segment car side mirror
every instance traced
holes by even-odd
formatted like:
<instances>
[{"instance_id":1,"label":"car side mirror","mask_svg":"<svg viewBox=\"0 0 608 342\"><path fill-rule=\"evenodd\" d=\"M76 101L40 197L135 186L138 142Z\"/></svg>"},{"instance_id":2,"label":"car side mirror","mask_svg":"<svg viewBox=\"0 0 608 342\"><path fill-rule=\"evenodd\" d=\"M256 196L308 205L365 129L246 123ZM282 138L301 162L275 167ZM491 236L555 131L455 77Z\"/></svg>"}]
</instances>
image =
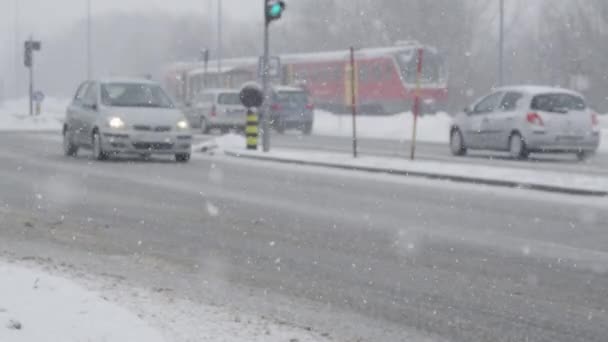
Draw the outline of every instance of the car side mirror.
<instances>
[{"instance_id":1,"label":"car side mirror","mask_svg":"<svg viewBox=\"0 0 608 342\"><path fill-rule=\"evenodd\" d=\"M90 108L94 111L98 111L98 106L97 104L93 104L89 106L91 107Z\"/></svg>"},{"instance_id":2,"label":"car side mirror","mask_svg":"<svg viewBox=\"0 0 608 342\"><path fill-rule=\"evenodd\" d=\"M463 110L463 112L467 115L471 115L472 113L472 111L470 107L465 107Z\"/></svg>"}]
</instances>

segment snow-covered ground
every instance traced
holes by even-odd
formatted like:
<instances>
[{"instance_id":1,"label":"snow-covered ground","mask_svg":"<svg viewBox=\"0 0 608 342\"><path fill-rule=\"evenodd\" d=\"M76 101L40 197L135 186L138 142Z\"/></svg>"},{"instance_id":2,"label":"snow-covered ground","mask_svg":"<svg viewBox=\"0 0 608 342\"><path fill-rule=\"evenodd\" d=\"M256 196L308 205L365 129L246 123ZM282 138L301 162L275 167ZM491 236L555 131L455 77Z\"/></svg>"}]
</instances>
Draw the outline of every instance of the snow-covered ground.
<instances>
[{"instance_id":1,"label":"snow-covered ground","mask_svg":"<svg viewBox=\"0 0 608 342\"><path fill-rule=\"evenodd\" d=\"M69 268L63 269L46 261L11 263L0 261L0 342L82 342L119 342L142 341L150 342L229 341L241 342L249 341L269 341L273 342L292 341L305 342L327 340L312 332L265 318L232 311L228 309L200 304L177 298L169 291L156 291L133 288L119 282L115 279L101 279L79 273Z\"/></svg>"},{"instance_id":2,"label":"snow-covered ground","mask_svg":"<svg viewBox=\"0 0 608 342\"><path fill-rule=\"evenodd\" d=\"M470 164L454 163L439 161L425 161L421 160L413 161L397 158L364 156L354 160L350 154L316 151L289 149L274 149L268 153L264 153L257 151L248 151L242 148L226 149L231 155L250 156L262 159L296 162L307 162L312 164L387 172L395 172L426 175L436 177L444 177L450 179L464 179L472 181L497 183L506 182L527 187L539 187L574 191L595 192L608 192L608 177L541 170L527 169Z\"/></svg>"},{"instance_id":3,"label":"snow-covered ground","mask_svg":"<svg viewBox=\"0 0 608 342\"><path fill-rule=\"evenodd\" d=\"M0 263L0 341L24 342L53 341L74 342L78 341L105 342L142 341L159 342L164 340L159 332L153 329L135 315L103 298L98 294L89 291L69 280L46 274L38 270L27 269L14 264Z\"/></svg>"},{"instance_id":4,"label":"snow-covered ground","mask_svg":"<svg viewBox=\"0 0 608 342\"><path fill-rule=\"evenodd\" d=\"M413 116L410 112L388 116L357 116L357 132L360 137L402 140L410 140L412 134ZM419 117L417 129L417 138L421 141L447 143L449 136L449 130L451 122L451 117L445 113L439 113L435 115L428 115ZM337 115L324 111L316 110L313 131L315 135L337 136L352 137L352 117L349 115Z\"/></svg>"},{"instance_id":5,"label":"snow-covered ground","mask_svg":"<svg viewBox=\"0 0 608 342\"><path fill-rule=\"evenodd\" d=\"M30 131L59 131L61 127L69 100L52 98L48 98L42 103L40 116L28 116L29 106L27 99L11 100L0 104L0 131L21 131L25 130Z\"/></svg>"}]
</instances>

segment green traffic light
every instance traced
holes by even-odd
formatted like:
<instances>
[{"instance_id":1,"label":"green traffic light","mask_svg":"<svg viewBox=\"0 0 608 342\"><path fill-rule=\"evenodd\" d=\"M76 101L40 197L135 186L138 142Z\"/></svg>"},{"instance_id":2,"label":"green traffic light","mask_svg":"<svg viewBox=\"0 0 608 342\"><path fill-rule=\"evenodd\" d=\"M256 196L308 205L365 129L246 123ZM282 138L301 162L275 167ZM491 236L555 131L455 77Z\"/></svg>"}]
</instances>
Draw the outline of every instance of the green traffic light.
<instances>
[{"instance_id":1,"label":"green traffic light","mask_svg":"<svg viewBox=\"0 0 608 342\"><path fill-rule=\"evenodd\" d=\"M281 14L282 10L282 7L280 3L276 3L272 5L269 10L269 15L272 17L277 17Z\"/></svg>"}]
</instances>

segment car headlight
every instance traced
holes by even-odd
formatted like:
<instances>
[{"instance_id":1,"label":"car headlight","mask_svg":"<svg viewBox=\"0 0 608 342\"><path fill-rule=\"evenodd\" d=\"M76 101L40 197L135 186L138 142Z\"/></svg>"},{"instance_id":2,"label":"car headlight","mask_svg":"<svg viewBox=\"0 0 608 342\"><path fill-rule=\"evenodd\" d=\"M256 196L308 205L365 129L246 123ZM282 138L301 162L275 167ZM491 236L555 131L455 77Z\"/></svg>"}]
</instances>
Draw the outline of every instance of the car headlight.
<instances>
[{"instance_id":1,"label":"car headlight","mask_svg":"<svg viewBox=\"0 0 608 342\"><path fill-rule=\"evenodd\" d=\"M176 127L179 129L185 130L190 128L188 122L185 120L179 120L181 121L177 122Z\"/></svg>"},{"instance_id":2,"label":"car headlight","mask_svg":"<svg viewBox=\"0 0 608 342\"><path fill-rule=\"evenodd\" d=\"M108 122L109 127L116 129L120 129L125 127L125 123L124 122L121 118L117 117L112 117L114 118L110 118Z\"/></svg>"}]
</instances>

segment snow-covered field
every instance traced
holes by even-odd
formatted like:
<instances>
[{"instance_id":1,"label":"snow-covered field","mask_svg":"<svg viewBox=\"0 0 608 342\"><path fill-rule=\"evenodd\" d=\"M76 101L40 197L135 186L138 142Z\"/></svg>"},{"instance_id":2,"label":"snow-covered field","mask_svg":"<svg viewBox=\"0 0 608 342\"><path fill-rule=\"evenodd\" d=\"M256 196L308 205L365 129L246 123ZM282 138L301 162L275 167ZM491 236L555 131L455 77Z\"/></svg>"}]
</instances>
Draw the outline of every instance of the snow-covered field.
<instances>
[{"instance_id":1,"label":"snow-covered field","mask_svg":"<svg viewBox=\"0 0 608 342\"><path fill-rule=\"evenodd\" d=\"M29 107L27 99L11 100L0 104L0 131L55 131L59 131L61 127L69 100L61 99L47 98L43 103L41 107L41 114L38 116L28 116Z\"/></svg>"},{"instance_id":2,"label":"snow-covered field","mask_svg":"<svg viewBox=\"0 0 608 342\"><path fill-rule=\"evenodd\" d=\"M410 140L412 135L413 116L410 112L387 116L357 116L357 132L360 137L402 140ZM445 113L437 113L439 114L419 117L417 128L417 137L420 141L446 143L448 142L451 117ZM337 136L352 137L352 117L349 115L337 115L324 111L316 110L313 131L315 135Z\"/></svg>"},{"instance_id":3,"label":"snow-covered field","mask_svg":"<svg viewBox=\"0 0 608 342\"><path fill-rule=\"evenodd\" d=\"M112 279L95 279L72 270L67 271L45 261L33 263L8 263L0 260L0 342L130 342L139 341L154 342L209 341L260 342L265 341L276 342L291 341L306 342L327 340L312 332L265 318L232 311L226 308L204 305L173 297L172 291L151 291L129 287Z\"/></svg>"}]
</instances>

